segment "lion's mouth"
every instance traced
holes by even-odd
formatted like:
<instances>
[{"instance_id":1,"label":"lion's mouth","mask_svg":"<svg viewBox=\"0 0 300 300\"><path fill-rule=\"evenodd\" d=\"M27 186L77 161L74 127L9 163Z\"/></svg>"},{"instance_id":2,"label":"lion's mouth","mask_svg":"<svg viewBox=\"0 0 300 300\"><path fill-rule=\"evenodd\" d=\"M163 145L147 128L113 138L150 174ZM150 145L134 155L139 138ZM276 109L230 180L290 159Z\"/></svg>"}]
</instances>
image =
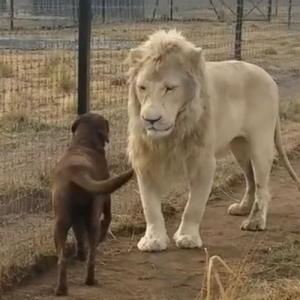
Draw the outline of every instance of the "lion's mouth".
<instances>
[{"instance_id":1,"label":"lion's mouth","mask_svg":"<svg viewBox=\"0 0 300 300\"><path fill-rule=\"evenodd\" d=\"M174 126L173 125L172 123L168 128L162 129L158 129L154 127L147 128L148 131L162 132L166 132L170 130L172 130L170 129Z\"/></svg>"}]
</instances>

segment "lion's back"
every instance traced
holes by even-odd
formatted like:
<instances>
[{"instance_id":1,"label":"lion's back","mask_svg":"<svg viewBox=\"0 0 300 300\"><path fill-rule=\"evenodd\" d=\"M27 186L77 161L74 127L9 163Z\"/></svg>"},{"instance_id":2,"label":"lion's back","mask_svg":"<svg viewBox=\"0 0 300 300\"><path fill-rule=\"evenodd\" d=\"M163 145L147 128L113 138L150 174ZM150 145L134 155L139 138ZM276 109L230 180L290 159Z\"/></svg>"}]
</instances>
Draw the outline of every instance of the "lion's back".
<instances>
[{"instance_id":1,"label":"lion's back","mask_svg":"<svg viewBox=\"0 0 300 300\"><path fill-rule=\"evenodd\" d=\"M257 93L262 93L277 90L277 86L271 75L262 68L254 64L248 62L232 60L216 62L206 62L207 69L208 81L211 85L214 91L215 91L221 95L225 95L232 94L230 95L233 100L236 96L240 96L240 93L247 92L247 96L250 98Z\"/></svg>"},{"instance_id":2,"label":"lion's back","mask_svg":"<svg viewBox=\"0 0 300 300\"><path fill-rule=\"evenodd\" d=\"M274 123L278 113L279 102L278 89L277 85L271 76L263 69L256 65L247 62L233 61L211 62L207 62L207 75L208 81L211 91L211 102L213 106L215 124L218 143L217 148L229 143L231 139L238 135L243 135L254 126L258 126L265 122Z\"/></svg>"}]
</instances>

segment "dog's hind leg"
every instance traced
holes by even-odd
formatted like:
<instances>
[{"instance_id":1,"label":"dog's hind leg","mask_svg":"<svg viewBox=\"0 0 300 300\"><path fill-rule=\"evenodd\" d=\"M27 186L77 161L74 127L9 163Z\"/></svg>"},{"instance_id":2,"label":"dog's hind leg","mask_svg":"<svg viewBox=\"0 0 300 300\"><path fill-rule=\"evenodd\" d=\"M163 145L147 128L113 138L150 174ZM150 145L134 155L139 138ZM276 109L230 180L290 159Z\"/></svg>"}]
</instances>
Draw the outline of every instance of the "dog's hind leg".
<instances>
[{"instance_id":1,"label":"dog's hind leg","mask_svg":"<svg viewBox=\"0 0 300 300\"><path fill-rule=\"evenodd\" d=\"M55 226L54 237L55 245L58 257L58 280L56 289L55 294L58 296L62 296L67 295L68 291L67 282L67 259L66 248L65 246L67 238L68 232L71 226L71 222L68 221L70 220L57 220Z\"/></svg>"},{"instance_id":2,"label":"dog's hind leg","mask_svg":"<svg viewBox=\"0 0 300 300\"><path fill-rule=\"evenodd\" d=\"M74 221L72 226L74 234L75 234L76 242L77 242L76 253L75 258L80 261L85 261L86 259L86 250L85 246L86 236L86 228L85 223L83 218L78 218L78 219Z\"/></svg>"},{"instance_id":3,"label":"dog's hind leg","mask_svg":"<svg viewBox=\"0 0 300 300\"><path fill-rule=\"evenodd\" d=\"M99 244L104 240L107 234L111 221L112 218L111 213L111 199L110 195L104 195L100 197L105 197L103 205L103 218L101 221L100 225L100 229ZM99 201L101 201L100 198Z\"/></svg>"},{"instance_id":4,"label":"dog's hind leg","mask_svg":"<svg viewBox=\"0 0 300 300\"><path fill-rule=\"evenodd\" d=\"M100 224L99 219L101 215L102 206L98 203L95 201L90 215L87 216L86 223L87 233L89 245L89 251L87 263L87 271L85 283L87 285L94 285L95 283L95 277L94 273L95 265L95 260L96 250L99 242L100 228Z\"/></svg>"}]
</instances>

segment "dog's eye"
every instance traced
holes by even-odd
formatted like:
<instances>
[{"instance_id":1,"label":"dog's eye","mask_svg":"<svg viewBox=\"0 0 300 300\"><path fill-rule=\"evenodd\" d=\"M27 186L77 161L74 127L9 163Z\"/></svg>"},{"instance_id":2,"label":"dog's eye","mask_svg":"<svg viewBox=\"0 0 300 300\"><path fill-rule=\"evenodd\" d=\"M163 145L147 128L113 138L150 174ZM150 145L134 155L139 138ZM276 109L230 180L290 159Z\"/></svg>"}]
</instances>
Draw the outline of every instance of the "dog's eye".
<instances>
[{"instance_id":1,"label":"dog's eye","mask_svg":"<svg viewBox=\"0 0 300 300\"><path fill-rule=\"evenodd\" d=\"M146 87L142 85L143 86L139 86L139 89L143 91L147 90L146 89Z\"/></svg>"}]
</instances>

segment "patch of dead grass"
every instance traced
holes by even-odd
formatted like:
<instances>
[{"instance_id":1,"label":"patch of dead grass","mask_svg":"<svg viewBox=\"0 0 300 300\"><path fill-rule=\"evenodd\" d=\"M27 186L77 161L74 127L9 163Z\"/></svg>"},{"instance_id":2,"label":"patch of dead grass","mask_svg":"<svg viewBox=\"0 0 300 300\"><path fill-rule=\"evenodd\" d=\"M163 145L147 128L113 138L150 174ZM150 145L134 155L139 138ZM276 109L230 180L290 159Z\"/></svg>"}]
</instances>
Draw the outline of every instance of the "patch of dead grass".
<instances>
[{"instance_id":1,"label":"patch of dead grass","mask_svg":"<svg viewBox=\"0 0 300 300\"><path fill-rule=\"evenodd\" d=\"M281 119L300 123L300 96L298 97L291 97L283 100L280 104L280 115Z\"/></svg>"},{"instance_id":2,"label":"patch of dead grass","mask_svg":"<svg viewBox=\"0 0 300 300\"><path fill-rule=\"evenodd\" d=\"M257 257L257 251L250 252L250 254L246 256L244 261L236 265L230 266L218 256L207 257L206 266L207 270L203 287L196 300L289 300L300 299L300 289L299 270L297 273L298 277L290 275L294 269L299 268L300 256L300 241L295 241L287 240L279 245L270 249Z\"/></svg>"},{"instance_id":3,"label":"patch of dead grass","mask_svg":"<svg viewBox=\"0 0 300 300\"><path fill-rule=\"evenodd\" d=\"M58 91L62 92L66 94L70 94L76 90L76 80L74 76L72 76L68 70L63 69L60 74L61 74L59 79L58 86Z\"/></svg>"},{"instance_id":4,"label":"patch of dead grass","mask_svg":"<svg viewBox=\"0 0 300 300\"><path fill-rule=\"evenodd\" d=\"M0 61L0 78L10 78L14 76L13 70L9 62Z\"/></svg>"},{"instance_id":5,"label":"patch of dead grass","mask_svg":"<svg viewBox=\"0 0 300 300\"><path fill-rule=\"evenodd\" d=\"M116 77L112 79L111 80L111 85L118 86L122 86L126 85L126 78L123 76L118 76L120 77Z\"/></svg>"},{"instance_id":6,"label":"patch of dead grass","mask_svg":"<svg viewBox=\"0 0 300 300\"><path fill-rule=\"evenodd\" d=\"M274 267L277 275L279 276L284 274L288 271L289 274L295 273L300 276L300 269L299 271L300 261L300 241L296 239L288 239L283 243L279 244L268 249L266 257L264 261L264 264L269 267Z\"/></svg>"},{"instance_id":7,"label":"patch of dead grass","mask_svg":"<svg viewBox=\"0 0 300 300\"><path fill-rule=\"evenodd\" d=\"M16 113L10 112L12 113L6 114L0 119L0 127L1 129L9 132L24 131L32 130L35 132L52 129L49 125L40 121L38 121L31 119L29 115L25 113L19 112L14 112Z\"/></svg>"},{"instance_id":8,"label":"patch of dead grass","mask_svg":"<svg viewBox=\"0 0 300 300\"><path fill-rule=\"evenodd\" d=\"M44 73L46 77L50 77L51 78L53 82L57 82L57 90L59 93L70 94L76 90L77 82L76 83L75 63L69 58L68 58L56 56L51 60L49 61L45 68Z\"/></svg>"},{"instance_id":9,"label":"patch of dead grass","mask_svg":"<svg viewBox=\"0 0 300 300\"><path fill-rule=\"evenodd\" d=\"M64 113L70 113L75 115L77 112L77 108L78 104L77 97L72 93L67 95L64 98L57 101L56 104L59 107L61 107Z\"/></svg>"},{"instance_id":10,"label":"patch of dead grass","mask_svg":"<svg viewBox=\"0 0 300 300\"><path fill-rule=\"evenodd\" d=\"M28 112L30 109L30 103L29 98L26 92L18 90L14 90L9 89L5 90L4 90L2 94L0 94L0 115L3 114L3 115L13 113L15 114ZM14 82L8 82L10 83L5 82L9 87L14 84L16 83L12 80Z\"/></svg>"},{"instance_id":11,"label":"patch of dead grass","mask_svg":"<svg viewBox=\"0 0 300 300\"><path fill-rule=\"evenodd\" d=\"M11 240L11 242L1 247L0 254L2 258L0 266L0 293L2 289L10 289L12 284L19 283L27 277L42 273L43 271L47 270L56 263L57 259L53 241L53 222L49 219L41 224L37 218L33 216L29 219L32 225L32 229L28 232L21 232L22 226L22 218L18 223L18 228L15 228L15 232L11 231L8 231L9 237L7 237L8 241ZM72 253L74 250L74 235L70 232L67 243L68 248L67 251ZM15 241L17 236L18 238L19 236L17 244ZM15 247L12 252L11 247Z\"/></svg>"},{"instance_id":12,"label":"patch of dead grass","mask_svg":"<svg viewBox=\"0 0 300 300\"><path fill-rule=\"evenodd\" d=\"M266 49L265 50L265 54L272 55L276 55L277 54L277 50L275 48L271 47L270 47Z\"/></svg>"}]
</instances>

